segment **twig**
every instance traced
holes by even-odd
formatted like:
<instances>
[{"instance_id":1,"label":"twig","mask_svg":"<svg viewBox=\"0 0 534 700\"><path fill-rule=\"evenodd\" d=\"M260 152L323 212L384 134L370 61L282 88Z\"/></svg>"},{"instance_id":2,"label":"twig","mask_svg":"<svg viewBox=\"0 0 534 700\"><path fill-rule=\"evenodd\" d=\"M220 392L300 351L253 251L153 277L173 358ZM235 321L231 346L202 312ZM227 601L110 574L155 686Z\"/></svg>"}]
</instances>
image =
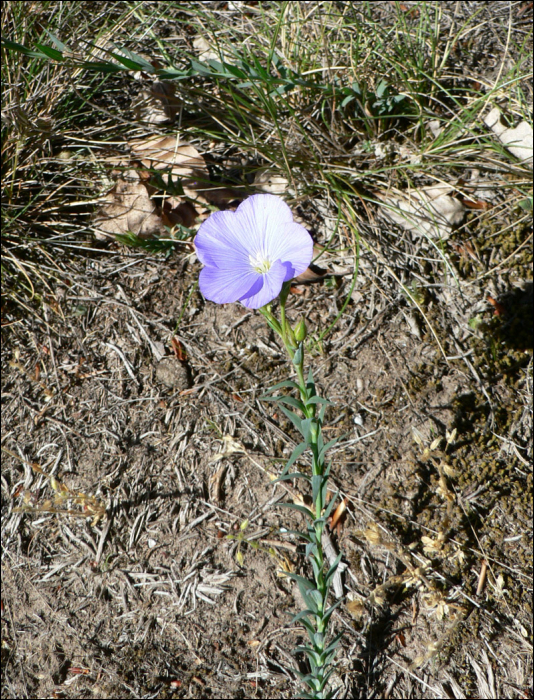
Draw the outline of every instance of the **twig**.
<instances>
[{"instance_id":1,"label":"twig","mask_svg":"<svg viewBox=\"0 0 534 700\"><path fill-rule=\"evenodd\" d=\"M103 344L111 349L118 354L124 365L129 375L138 387L140 385L136 377L130 364L121 350L113 344L108 342L104 342Z\"/></svg>"}]
</instances>

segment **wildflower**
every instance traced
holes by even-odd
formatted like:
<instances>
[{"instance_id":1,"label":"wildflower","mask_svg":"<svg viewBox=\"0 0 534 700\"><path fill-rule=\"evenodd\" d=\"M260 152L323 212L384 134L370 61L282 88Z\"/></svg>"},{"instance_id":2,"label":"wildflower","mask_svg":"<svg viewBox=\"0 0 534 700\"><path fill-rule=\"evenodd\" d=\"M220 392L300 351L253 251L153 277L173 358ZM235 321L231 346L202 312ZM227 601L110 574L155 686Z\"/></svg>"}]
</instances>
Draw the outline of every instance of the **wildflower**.
<instances>
[{"instance_id":1,"label":"wildflower","mask_svg":"<svg viewBox=\"0 0 534 700\"><path fill-rule=\"evenodd\" d=\"M281 198L268 194L252 195L241 203L235 212L225 211L214 213L202 224L195 239L195 246L199 259L205 266L201 271L199 281L200 290L205 298L220 304L240 301L246 308L257 309L267 304L279 295L283 284L305 271L310 263L313 255L313 240L304 227L294 222L291 210Z\"/></svg>"}]
</instances>

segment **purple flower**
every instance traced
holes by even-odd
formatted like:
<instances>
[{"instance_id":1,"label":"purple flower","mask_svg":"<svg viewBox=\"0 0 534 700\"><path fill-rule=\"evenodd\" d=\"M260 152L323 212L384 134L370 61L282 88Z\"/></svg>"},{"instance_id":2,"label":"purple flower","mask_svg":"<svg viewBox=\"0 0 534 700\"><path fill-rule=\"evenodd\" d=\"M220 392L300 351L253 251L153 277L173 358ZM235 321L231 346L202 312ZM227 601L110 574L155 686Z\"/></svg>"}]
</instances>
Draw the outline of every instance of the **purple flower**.
<instances>
[{"instance_id":1,"label":"purple flower","mask_svg":"<svg viewBox=\"0 0 534 700\"><path fill-rule=\"evenodd\" d=\"M279 295L283 284L305 271L310 263L313 255L313 240L304 227L294 222L290 207L279 197L268 194L252 195L241 203L235 212L225 211L213 213L200 227L194 242L198 257L205 266L201 271L199 281L200 290L205 298L220 304L240 301L246 308L257 309L267 304Z\"/></svg>"}]
</instances>

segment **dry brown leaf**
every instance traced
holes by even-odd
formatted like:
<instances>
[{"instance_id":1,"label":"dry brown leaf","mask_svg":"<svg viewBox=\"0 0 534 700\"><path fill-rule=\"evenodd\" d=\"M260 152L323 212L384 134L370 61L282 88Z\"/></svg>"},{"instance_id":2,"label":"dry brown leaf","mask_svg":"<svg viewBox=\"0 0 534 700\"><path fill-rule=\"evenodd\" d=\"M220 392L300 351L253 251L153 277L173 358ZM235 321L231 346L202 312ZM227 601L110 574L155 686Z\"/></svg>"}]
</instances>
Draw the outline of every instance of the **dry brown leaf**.
<instances>
[{"instance_id":1,"label":"dry brown leaf","mask_svg":"<svg viewBox=\"0 0 534 700\"><path fill-rule=\"evenodd\" d=\"M445 184L440 184L429 187L422 188L406 193L389 193L385 195L379 192L375 194L384 204L380 212L388 219L417 235L435 238L447 239L454 228L462 223L465 212L465 206L450 194L455 191L453 187Z\"/></svg>"},{"instance_id":2,"label":"dry brown leaf","mask_svg":"<svg viewBox=\"0 0 534 700\"><path fill-rule=\"evenodd\" d=\"M141 181L139 174L134 170L128 170L121 175L113 189L108 194L103 201L103 205L95 219L96 237L106 241L109 237L130 232L144 238L164 235L166 232L161 218L156 212L155 206L148 194L146 187Z\"/></svg>"},{"instance_id":3,"label":"dry brown leaf","mask_svg":"<svg viewBox=\"0 0 534 700\"><path fill-rule=\"evenodd\" d=\"M206 62L210 60L215 60L221 62L221 57L224 62L230 62L230 57L223 51L222 58L219 52L215 49L212 46L204 36L198 34L193 41L193 48L197 51L199 60Z\"/></svg>"},{"instance_id":4,"label":"dry brown leaf","mask_svg":"<svg viewBox=\"0 0 534 700\"><path fill-rule=\"evenodd\" d=\"M195 147L187 143L179 143L178 136L157 136L146 139L129 142L133 155L139 158L144 167L151 170L169 171L173 180L179 179L186 195L192 199L209 188L209 174L204 159Z\"/></svg>"},{"instance_id":5,"label":"dry brown leaf","mask_svg":"<svg viewBox=\"0 0 534 700\"><path fill-rule=\"evenodd\" d=\"M163 208L161 212L163 223L171 228L177 225L181 225L190 228L195 222L199 215L197 210L189 201L181 202L175 198L169 197L163 203Z\"/></svg>"},{"instance_id":6,"label":"dry brown leaf","mask_svg":"<svg viewBox=\"0 0 534 700\"><path fill-rule=\"evenodd\" d=\"M152 85L142 90L133 102L132 107L137 120L152 124L158 125L167 122L173 122L180 110L182 104L180 99L175 96L175 84L168 81L154 81Z\"/></svg>"},{"instance_id":7,"label":"dry brown leaf","mask_svg":"<svg viewBox=\"0 0 534 700\"><path fill-rule=\"evenodd\" d=\"M170 171L173 182L179 181L186 197L202 202L207 202L218 205L224 205L233 200L244 198L244 190L233 187L227 187L222 184L215 185L210 182L209 173L204 158L195 147L188 143L180 143L177 136L169 136L161 137L157 136L147 139L129 142L133 155L140 159L143 166L149 170Z\"/></svg>"},{"instance_id":8,"label":"dry brown leaf","mask_svg":"<svg viewBox=\"0 0 534 700\"><path fill-rule=\"evenodd\" d=\"M525 164L532 167L533 159L533 127L525 121L520 122L515 128L509 128L501 122L502 113L496 106L484 119L485 124L496 134L499 139L512 154Z\"/></svg>"},{"instance_id":9,"label":"dry brown leaf","mask_svg":"<svg viewBox=\"0 0 534 700\"><path fill-rule=\"evenodd\" d=\"M328 275L328 270L311 263L309 267L305 271L299 275L294 279L294 283L305 283L318 282Z\"/></svg>"},{"instance_id":10,"label":"dry brown leaf","mask_svg":"<svg viewBox=\"0 0 534 700\"><path fill-rule=\"evenodd\" d=\"M265 170L257 173L254 180L254 187L264 192L276 195L284 194L289 189L289 183L287 179L281 175L269 170Z\"/></svg>"}]
</instances>

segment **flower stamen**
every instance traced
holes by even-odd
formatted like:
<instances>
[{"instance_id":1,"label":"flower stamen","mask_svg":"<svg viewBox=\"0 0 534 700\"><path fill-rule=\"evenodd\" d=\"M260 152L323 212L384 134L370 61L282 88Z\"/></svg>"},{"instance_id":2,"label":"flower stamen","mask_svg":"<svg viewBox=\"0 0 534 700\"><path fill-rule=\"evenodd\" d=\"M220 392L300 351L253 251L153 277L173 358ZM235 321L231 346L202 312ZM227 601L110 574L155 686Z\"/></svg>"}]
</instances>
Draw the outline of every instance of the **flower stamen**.
<instances>
[{"instance_id":1,"label":"flower stamen","mask_svg":"<svg viewBox=\"0 0 534 700\"><path fill-rule=\"evenodd\" d=\"M254 270L255 271L260 274L264 274L268 272L271 267L272 263L268 259L263 257L258 254L255 258L251 255L249 255L249 260Z\"/></svg>"}]
</instances>

